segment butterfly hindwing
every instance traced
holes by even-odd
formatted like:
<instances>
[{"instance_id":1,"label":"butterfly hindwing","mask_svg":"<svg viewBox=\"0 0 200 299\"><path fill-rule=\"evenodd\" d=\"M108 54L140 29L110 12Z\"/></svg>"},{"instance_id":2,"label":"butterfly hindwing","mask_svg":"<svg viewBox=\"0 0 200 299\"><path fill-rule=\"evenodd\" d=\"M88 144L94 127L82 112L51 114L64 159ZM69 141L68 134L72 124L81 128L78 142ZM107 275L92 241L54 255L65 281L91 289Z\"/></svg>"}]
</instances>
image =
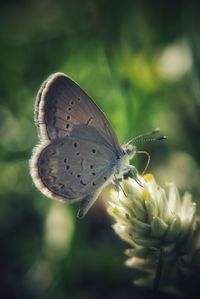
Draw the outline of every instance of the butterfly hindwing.
<instances>
[{"instance_id":1,"label":"butterfly hindwing","mask_svg":"<svg viewBox=\"0 0 200 299\"><path fill-rule=\"evenodd\" d=\"M37 155L35 154L36 159L32 163L33 168L38 172L35 175L35 180L38 185L43 188L42 192L48 194L48 190L53 198L58 198L65 201L70 201L83 198L84 197L98 189L106 183L112 175L114 167L116 163L116 156L103 136L93 128L89 128L85 126L77 126L76 130L72 131L72 135L65 138L57 139L43 148L42 151L39 147Z\"/></svg>"}]
</instances>

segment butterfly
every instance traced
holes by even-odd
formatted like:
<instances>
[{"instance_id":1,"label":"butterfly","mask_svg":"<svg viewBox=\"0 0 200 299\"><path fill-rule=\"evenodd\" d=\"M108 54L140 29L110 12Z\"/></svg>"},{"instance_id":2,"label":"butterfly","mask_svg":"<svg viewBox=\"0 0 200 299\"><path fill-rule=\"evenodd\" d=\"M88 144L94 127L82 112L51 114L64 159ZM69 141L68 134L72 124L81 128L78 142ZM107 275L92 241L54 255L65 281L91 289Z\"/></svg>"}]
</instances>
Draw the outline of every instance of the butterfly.
<instances>
[{"instance_id":1,"label":"butterfly","mask_svg":"<svg viewBox=\"0 0 200 299\"><path fill-rule=\"evenodd\" d=\"M30 161L30 173L37 188L48 197L69 203L80 200L80 207L78 213L78 217L83 217L87 212L98 197L104 187L113 181L117 182L123 175L131 170L137 181L137 171L135 167L130 165L130 161L136 153L136 147L131 141L124 145L121 145L113 129L102 111L79 85L63 73L55 73L48 78L42 85L38 93L35 105L35 121L38 131L40 142L34 149Z\"/></svg>"}]
</instances>

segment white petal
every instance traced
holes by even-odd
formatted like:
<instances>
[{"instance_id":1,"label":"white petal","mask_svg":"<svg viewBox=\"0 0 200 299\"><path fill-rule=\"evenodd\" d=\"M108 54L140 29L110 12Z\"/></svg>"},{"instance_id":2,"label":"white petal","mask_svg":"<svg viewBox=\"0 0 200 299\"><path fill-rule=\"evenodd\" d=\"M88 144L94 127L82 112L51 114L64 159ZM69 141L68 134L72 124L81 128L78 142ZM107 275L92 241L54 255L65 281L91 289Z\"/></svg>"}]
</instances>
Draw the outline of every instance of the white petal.
<instances>
[{"instance_id":1,"label":"white petal","mask_svg":"<svg viewBox=\"0 0 200 299\"><path fill-rule=\"evenodd\" d=\"M113 228L117 235L123 240L127 242L133 246L135 245L134 240L133 242L133 237L131 233L124 226L119 224L120 223L117 223L113 225Z\"/></svg>"},{"instance_id":2,"label":"white petal","mask_svg":"<svg viewBox=\"0 0 200 299\"><path fill-rule=\"evenodd\" d=\"M173 183L168 183L169 189L168 203L169 209L170 210L172 214L176 215L180 210L181 206L181 202L180 198L179 193L176 187Z\"/></svg>"},{"instance_id":3,"label":"white petal","mask_svg":"<svg viewBox=\"0 0 200 299\"><path fill-rule=\"evenodd\" d=\"M135 248L127 249L125 252L126 255L130 257L135 257L146 258L149 252L149 249L145 247L139 247Z\"/></svg>"},{"instance_id":4,"label":"white petal","mask_svg":"<svg viewBox=\"0 0 200 299\"><path fill-rule=\"evenodd\" d=\"M160 240L153 238L148 237L142 238L142 237L140 238L135 238L134 240L138 245L150 247L159 246L162 240Z\"/></svg>"},{"instance_id":5,"label":"white petal","mask_svg":"<svg viewBox=\"0 0 200 299\"><path fill-rule=\"evenodd\" d=\"M152 197L156 199L157 195L157 189L158 185L157 185L155 180L152 174L146 174L144 177L144 178L146 182L145 186L144 187L145 190L150 193Z\"/></svg>"},{"instance_id":6,"label":"white petal","mask_svg":"<svg viewBox=\"0 0 200 299\"><path fill-rule=\"evenodd\" d=\"M166 233L168 226L161 218L157 217L155 217L151 222L151 235L156 238L162 238L165 233Z\"/></svg>"},{"instance_id":7,"label":"white petal","mask_svg":"<svg viewBox=\"0 0 200 299\"><path fill-rule=\"evenodd\" d=\"M182 220L188 219L190 221L192 219L193 215L194 214L196 209L196 206L193 202L192 204L191 197L192 197L191 194L186 192L183 197L182 208L181 206L180 212L179 214Z\"/></svg>"},{"instance_id":8,"label":"white petal","mask_svg":"<svg viewBox=\"0 0 200 299\"><path fill-rule=\"evenodd\" d=\"M168 231L165 237L165 240L168 241L176 241L177 236L179 236L181 232L181 221L179 216L177 216L173 218L171 223L170 223Z\"/></svg>"},{"instance_id":9,"label":"white petal","mask_svg":"<svg viewBox=\"0 0 200 299\"><path fill-rule=\"evenodd\" d=\"M142 221L146 221L147 217L147 215L145 207L143 201L139 200L141 199L136 199L132 197L128 198L126 198L122 203L124 207L125 207L128 212L137 218Z\"/></svg>"},{"instance_id":10,"label":"white petal","mask_svg":"<svg viewBox=\"0 0 200 299\"><path fill-rule=\"evenodd\" d=\"M151 268L153 265L151 260L150 259L146 259L135 257L133 257L131 258L127 260L126 259L125 265L129 267L144 271L144 269L146 273L147 269L147 268Z\"/></svg>"},{"instance_id":11,"label":"white petal","mask_svg":"<svg viewBox=\"0 0 200 299\"><path fill-rule=\"evenodd\" d=\"M123 180L122 183L122 187L125 192L129 198L129 196L134 196L138 198L138 199L141 198L141 195L143 191L143 189L134 179L128 178L130 179ZM141 176L140 180L143 181L143 179Z\"/></svg>"},{"instance_id":12,"label":"white petal","mask_svg":"<svg viewBox=\"0 0 200 299\"><path fill-rule=\"evenodd\" d=\"M154 284L155 277L154 273L152 273L148 276L147 276L140 278L134 280L134 285L136 285L141 287L145 287L152 288L153 282Z\"/></svg>"},{"instance_id":13,"label":"white petal","mask_svg":"<svg viewBox=\"0 0 200 299\"><path fill-rule=\"evenodd\" d=\"M156 206L153 200L145 200L145 204L148 215L148 221L150 221L155 217L157 217L158 213L157 207Z\"/></svg>"},{"instance_id":14,"label":"white petal","mask_svg":"<svg viewBox=\"0 0 200 299\"><path fill-rule=\"evenodd\" d=\"M131 222L133 226L133 231L137 233L140 233L142 235L148 235L150 232L150 224L145 223L136 219L137 218L133 218L132 220L131 218Z\"/></svg>"}]
</instances>

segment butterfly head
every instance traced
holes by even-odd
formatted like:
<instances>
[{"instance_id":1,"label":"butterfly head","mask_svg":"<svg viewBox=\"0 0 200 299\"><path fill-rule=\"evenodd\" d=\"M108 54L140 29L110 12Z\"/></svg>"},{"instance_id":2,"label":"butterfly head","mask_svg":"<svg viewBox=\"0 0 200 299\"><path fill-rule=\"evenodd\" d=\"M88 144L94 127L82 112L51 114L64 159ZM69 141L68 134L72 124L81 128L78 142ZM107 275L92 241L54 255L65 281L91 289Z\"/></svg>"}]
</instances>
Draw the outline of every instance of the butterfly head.
<instances>
[{"instance_id":1,"label":"butterfly head","mask_svg":"<svg viewBox=\"0 0 200 299\"><path fill-rule=\"evenodd\" d=\"M133 158L133 157L136 153L136 146L132 144L127 144L123 146L123 149L125 154L129 160Z\"/></svg>"},{"instance_id":2,"label":"butterfly head","mask_svg":"<svg viewBox=\"0 0 200 299\"><path fill-rule=\"evenodd\" d=\"M126 144L122 146L122 154L120 158L117 163L116 167L116 171L115 172L117 177L121 178L122 177L124 173L128 172L130 169L130 161L134 156L136 153L136 146L132 144Z\"/></svg>"},{"instance_id":3,"label":"butterfly head","mask_svg":"<svg viewBox=\"0 0 200 299\"><path fill-rule=\"evenodd\" d=\"M144 151L140 151L136 150L136 144L146 141L151 141L162 140L167 138L167 136L156 136L156 134L160 132L160 129L158 127L151 132L146 133L138 136L132 139L126 144L122 146L124 155L123 156L121 160L121 164L120 166L122 170L124 173L128 170L132 169L132 172L135 176L135 180L138 181L140 186L140 182L138 180L137 175L137 171L135 167L129 164L129 161L134 157L136 153L143 154L145 154L147 157L147 162L142 174L144 174L150 162L150 156L148 152Z\"/></svg>"}]
</instances>

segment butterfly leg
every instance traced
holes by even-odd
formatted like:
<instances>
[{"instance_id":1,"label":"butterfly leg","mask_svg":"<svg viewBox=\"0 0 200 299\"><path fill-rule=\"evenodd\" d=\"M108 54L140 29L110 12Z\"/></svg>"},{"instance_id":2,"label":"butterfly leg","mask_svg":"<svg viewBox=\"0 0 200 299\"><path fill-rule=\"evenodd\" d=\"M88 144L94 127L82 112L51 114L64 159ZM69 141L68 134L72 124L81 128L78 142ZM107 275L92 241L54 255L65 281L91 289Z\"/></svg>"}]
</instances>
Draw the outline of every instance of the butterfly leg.
<instances>
[{"instance_id":1,"label":"butterfly leg","mask_svg":"<svg viewBox=\"0 0 200 299\"><path fill-rule=\"evenodd\" d=\"M139 185L142 187L144 187L142 183L139 178L138 172L135 166L129 165L132 176L132 177L138 184Z\"/></svg>"},{"instance_id":2,"label":"butterfly leg","mask_svg":"<svg viewBox=\"0 0 200 299\"><path fill-rule=\"evenodd\" d=\"M98 196L98 193L96 192L95 192L88 194L88 195L81 199L81 201L79 209L77 216L79 218L81 218L85 216L88 211L94 203L96 200Z\"/></svg>"},{"instance_id":3,"label":"butterfly leg","mask_svg":"<svg viewBox=\"0 0 200 299\"><path fill-rule=\"evenodd\" d=\"M119 178L118 180L114 174L114 178L115 178L113 182L116 187L116 189L118 190L118 194L120 189L121 189L125 197L127 197L127 196L124 190L119 181Z\"/></svg>"}]
</instances>

